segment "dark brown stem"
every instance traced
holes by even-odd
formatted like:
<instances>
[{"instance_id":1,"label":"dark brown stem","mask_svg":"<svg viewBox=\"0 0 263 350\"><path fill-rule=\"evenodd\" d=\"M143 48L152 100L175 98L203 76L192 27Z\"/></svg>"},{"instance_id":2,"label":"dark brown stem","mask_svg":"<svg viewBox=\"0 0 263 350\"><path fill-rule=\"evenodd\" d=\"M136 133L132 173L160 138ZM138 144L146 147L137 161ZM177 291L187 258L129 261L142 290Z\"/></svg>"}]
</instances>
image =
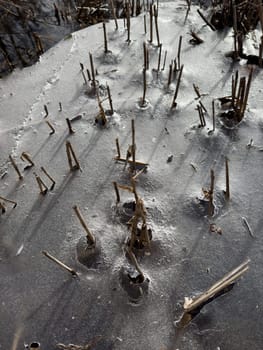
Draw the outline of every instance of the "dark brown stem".
<instances>
[{"instance_id":1,"label":"dark brown stem","mask_svg":"<svg viewBox=\"0 0 263 350\"><path fill-rule=\"evenodd\" d=\"M20 181L21 180L23 179L23 177L19 169L12 156L10 155L9 154L9 158L11 162L11 163L13 166L18 175Z\"/></svg>"}]
</instances>

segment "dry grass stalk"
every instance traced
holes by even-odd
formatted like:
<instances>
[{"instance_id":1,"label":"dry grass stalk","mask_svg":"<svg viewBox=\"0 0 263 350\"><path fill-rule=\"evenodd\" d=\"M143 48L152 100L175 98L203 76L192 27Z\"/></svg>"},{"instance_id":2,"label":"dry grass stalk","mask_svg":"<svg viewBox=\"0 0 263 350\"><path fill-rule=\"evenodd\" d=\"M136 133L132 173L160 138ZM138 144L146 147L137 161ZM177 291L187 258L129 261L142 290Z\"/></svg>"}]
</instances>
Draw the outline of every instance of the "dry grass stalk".
<instances>
[{"instance_id":1,"label":"dry grass stalk","mask_svg":"<svg viewBox=\"0 0 263 350\"><path fill-rule=\"evenodd\" d=\"M84 84L87 85L87 81L84 71L81 71L82 76L84 81Z\"/></svg>"},{"instance_id":2,"label":"dry grass stalk","mask_svg":"<svg viewBox=\"0 0 263 350\"><path fill-rule=\"evenodd\" d=\"M153 41L153 6L151 3L149 8L150 22L150 37L149 42L152 43Z\"/></svg>"},{"instance_id":3,"label":"dry grass stalk","mask_svg":"<svg viewBox=\"0 0 263 350\"><path fill-rule=\"evenodd\" d=\"M159 31L158 24L158 10L155 4L153 8L154 12L155 26L156 32L157 44L159 48L160 45Z\"/></svg>"},{"instance_id":4,"label":"dry grass stalk","mask_svg":"<svg viewBox=\"0 0 263 350\"><path fill-rule=\"evenodd\" d=\"M75 132L72 127L71 122L69 118L66 118L66 120L69 132L71 134L75 133Z\"/></svg>"},{"instance_id":5,"label":"dry grass stalk","mask_svg":"<svg viewBox=\"0 0 263 350\"><path fill-rule=\"evenodd\" d=\"M206 18L199 9L197 11L200 16L204 21L210 28L212 31L216 31L216 29Z\"/></svg>"},{"instance_id":6,"label":"dry grass stalk","mask_svg":"<svg viewBox=\"0 0 263 350\"><path fill-rule=\"evenodd\" d=\"M132 262L132 263L136 269L137 271L137 272L141 275L142 279L143 282L145 278L143 273L134 254L130 248L128 247L126 247L126 251L130 258Z\"/></svg>"},{"instance_id":7,"label":"dry grass stalk","mask_svg":"<svg viewBox=\"0 0 263 350\"><path fill-rule=\"evenodd\" d=\"M70 142L68 141L66 141L66 150L69 166L71 171L77 170L77 169L81 170L81 168L79 162L77 158ZM73 165L73 164L73 159L75 163L75 165Z\"/></svg>"},{"instance_id":8,"label":"dry grass stalk","mask_svg":"<svg viewBox=\"0 0 263 350\"><path fill-rule=\"evenodd\" d=\"M173 66L172 62L169 66L169 71L168 80L167 87L169 87L171 83L172 79L173 70Z\"/></svg>"},{"instance_id":9,"label":"dry grass stalk","mask_svg":"<svg viewBox=\"0 0 263 350\"><path fill-rule=\"evenodd\" d=\"M73 208L80 222L86 233L87 241L88 244L91 245L95 245L96 241L95 238L88 228L82 215L77 205L76 204Z\"/></svg>"},{"instance_id":10,"label":"dry grass stalk","mask_svg":"<svg viewBox=\"0 0 263 350\"><path fill-rule=\"evenodd\" d=\"M202 109L205 113L207 113L207 109L206 108L202 102L203 101L199 101L199 103Z\"/></svg>"},{"instance_id":11,"label":"dry grass stalk","mask_svg":"<svg viewBox=\"0 0 263 350\"><path fill-rule=\"evenodd\" d=\"M130 19L131 14L130 13L130 3L127 2L126 5L126 11L127 27L127 40L128 44L131 42L130 37L131 22Z\"/></svg>"},{"instance_id":12,"label":"dry grass stalk","mask_svg":"<svg viewBox=\"0 0 263 350\"><path fill-rule=\"evenodd\" d=\"M94 89L96 89L96 85L95 72L94 67L92 54L90 53L89 52L90 64L91 70L92 80L92 84Z\"/></svg>"},{"instance_id":13,"label":"dry grass stalk","mask_svg":"<svg viewBox=\"0 0 263 350\"><path fill-rule=\"evenodd\" d=\"M44 105L44 109L45 113L44 118L45 118L49 115L49 111L48 110L47 105Z\"/></svg>"},{"instance_id":14,"label":"dry grass stalk","mask_svg":"<svg viewBox=\"0 0 263 350\"><path fill-rule=\"evenodd\" d=\"M191 313L192 312L196 309L201 306L207 301L221 291L222 291L232 284L246 272L249 268L248 264L249 264L250 260L248 259L243 263L241 264L236 268L231 271L227 274L221 279L210 287L210 288L200 295L194 298L191 298L185 297L184 307L184 311L187 313Z\"/></svg>"},{"instance_id":15,"label":"dry grass stalk","mask_svg":"<svg viewBox=\"0 0 263 350\"><path fill-rule=\"evenodd\" d=\"M146 76L146 71L144 67L143 72L143 96L141 101L141 105L143 108L146 104L146 91L147 87Z\"/></svg>"},{"instance_id":16,"label":"dry grass stalk","mask_svg":"<svg viewBox=\"0 0 263 350\"><path fill-rule=\"evenodd\" d=\"M108 53L108 44L107 39L106 26L105 22L103 22L103 26L104 40L104 53Z\"/></svg>"},{"instance_id":17,"label":"dry grass stalk","mask_svg":"<svg viewBox=\"0 0 263 350\"><path fill-rule=\"evenodd\" d=\"M23 177L16 163L15 162L15 161L11 155L9 155L9 160L10 158L11 163L13 166L18 175L20 181L21 180L23 179Z\"/></svg>"},{"instance_id":18,"label":"dry grass stalk","mask_svg":"<svg viewBox=\"0 0 263 350\"><path fill-rule=\"evenodd\" d=\"M144 69L147 70L149 69L149 52L145 42L143 43L144 59Z\"/></svg>"},{"instance_id":19,"label":"dry grass stalk","mask_svg":"<svg viewBox=\"0 0 263 350\"><path fill-rule=\"evenodd\" d=\"M190 41L191 44L198 45L202 44L205 41L199 37L194 31L191 31L190 34L192 37L192 39Z\"/></svg>"},{"instance_id":20,"label":"dry grass stalk","mask_svg":"<svg viewBox=\"0 0 263 350\"><path fill-rule=\"evenodd\" d=\"M115 188L116 198L116 203L117 205L120 201L120 196L117 182L113 182L114 190Z\"/></svg>"},{"instance_id":21,"label":"dry grass stalk","mask_svg":"<svg viewBox=\"0 0 263 350\"><path fill-rule=\"evenodd\" d=\"M226 183L226 187L225 196L228 201L230 198L230 189L229 174L229 167L228 160L229 159L225 158L225 167Z\"/></svg>"},{"instance_id":22,"label":"dry grass stalk","mask_svg":"<svg viewBox=\"0 0 263 350\"><path fill-rule=\"evenodd\" d=\"M146 19L146 15L144 15L144 33L147 34L147 26Z\"/></svg>"},{"instance_id":23,"label":"dry grass stalk","mask_svg":"<svg viewBox=\"0 0 263 350\"><path fill-rule=\"evenodd\" d=\"M116 14L116 10L114 5L113 0L110 0L111 11L114 19L115 25L115 30L118 30L118 23Z\"/></svg>"},{"instance_id":24,"label":"dry grass stalk","mask_svg":"<svg viewBox=\"0 0 263 350\"><path fill-rule=\"evenodd\" d=\"M167 55L167 50L165 50L164 58L163 62L162 71L164 71L166 63Z\"/></svg>"},{"instance_id":25,"label":"dry grass stalk","mask_svg":"<svg viewBox=\"0 0 263 350\"><path fill-rule=\"evenodd\" d=\"M55 181L51 176L42 165L41 169L44 173L49 179L52 183L51 188L50 186L50 190L54 190L52 189L54 188L56 183Z\"/></svg>"},{"instance_id":26,"label":"dry grass stalk","mask_svg":"<svg viewBox=\"0 0 263 350\"><path fill-rule=\"evenodd\" d=\"M133 118L131 122L132 136L132 160L133 164L132 168L134 168L131 170L135 171L136 169L136 161L135 156L136 152L135 135L135 125L134 120Z\"/></svg>"},{"instance_id":27,"label":"dry grass stalk","mask_svg":"<svg viewBox=\"0 0 263 350\"><path fill-rule=\"evenodd\" d=\"M35 165L31 158L32 157L28 154L30 153L24 152L22 152L21 157L20 155L21 160L26 161L24 160L28 161L29 165L25 168L29 167L33 167Z\"/></svg>"},{"instance_id":28,"label":"dry grass stalk","mask_svg":"<svg viewBox=\"0 0 263 350\"><path fill-rule=\"evenodd\" d=\"M114 112L112 98L110 90L110 88L107 84L107 91L110 108L110 110L111 116Z\"/></svg>"},{"instance_id":29,"label":"dry grass stalk","mask_svg":"<svg viewBox=\"0 0 263 350\"><path fill-rule=\"evenodd\" d=\"M46 251L42 251L43 255L44 255L52 261L54 262L64 269L69 272L74 276L77 276L77 272L73 269L68 266L53 256Z\"/></svg>"},{"instance_id":30,"label":"dry grass stalk","mask_svg":"<svg viewBox=\"0 0 263 350\"><path fill-rule=\"evenodd\" d=\"M235 3L233 1L233 8L232 6L233 12L233 21L234 37L234 53L235 57L233 58L237 59L239 55L238 50L238 37L237 20L237 12Z\"/></svg>"},{"instance_id":31,"label":"dry grass stalk","mask_svg":"<svg viewBox=\"0 0 263 350\"><path fill-rule=\"evenodd\" d=\"M193 83L193 87L195 92L197 96L197 99L201 98L201 96L200 91L198 86Z\"/></svg>"},{"instance_id":32,"label":"dry grass stalk","mask_svg":"<svg viewBox=\"0 0 263 350\"><path fill-rule=\"evenodd\" d=\"M180 58L181 54L182 38L182 36L180 36L179 39L178 49L177 56L178 69L180 70L181 66L181 56Z\"/></svg>"},{"instance_id":33,"label":"dry grass stalk","mask_svg":"<svg viewBox=\"0 0 263 350\"><path fill-rule=\"evenodd\" d=\"M242 219L248 231L252 238L253 237L254 238L255 237L251 228L246 218L244 217L242 217Z\"/></svg>"},{"instance_id":34,"label":"dry grass stalk","mask_svg":"<svg viewBox=\"0 0 263 350\"><path fill-rule=\"evenodd\" d=\"M55 133L55 129L54 128L50 122L50 121L47 120L46 123L49 127L51 130L52 131L48 134L53 135Z\"/></svg>"},{"instance_id":35,"label":"dry grass stalk","mask_svg":"<svg viewBox=\"0 0 263 350\"><path fill-rule=\"evenodd\" d=\"M158 61L157 72L159 72L161 63L162 49L162 44L159 45L159 50Z\"/></svg>"},{"instance_id":36,"label":"dry grass stalk","mask_svg":"<svg viewBox=\"0 0 263 350\"><path fill-rule=\"evenodd\" d=\"M176 100L178 95L181 79L183 71L184 65L182 65L180 69L178 78L175 91L172 103L171 108L176 108L177 105Z\"/></svg>"},{"instance_id":37,"label":"dry grass stalk","mask_svg":"<svg viewBox=\"0 0 263 350\"><path fill-rule=\"evenodd\" d=\"M189 14L191 7L191 0L186 0L187 5L187 9L184 21L184 25L185 24Z\"/></svg>"},{"instance_id":38,"label":"dry grass stalk","mask_svg":"<svg viewBox=\"0 0 263 350\"><path fill-rule=\"evenodd\" d=\"M115 157L116 162L117 161L126 163L126 161L129 165L133 165L134 164L133 160L128 159L128 160L124 158ZM136 161L135 164L136 168L140 169L144 168L148 168L146 167L150 164L147 163L144 163L139 161Z\"/></svg>"},{"instance_id":39,"label":"dry grass stalk","mask_svg":"<svg viewBox=\"0 0 263 350\"><path fill-rule=\"evenodd\" d=\"M117 152L117 157L114 159L118 158L116 159L121 158L121 154L119 142L118 138L115 139L115 140Z\"/></svg>"},{"instance_id":40,"label":"dry grass stalk","mask_svg":"<svg viewBox=\"0 0 263 350\"><path fill-rule=\"evenodd\" d=\"M198 115L199 113L200 125L201 127L205 127L206 125L206 123L203 111L200 105L197 105Z\"/></svg>"},{"instance_id":41,"label":"dry grass stalk","mask_svg":"<svg viewBox=\"0 0 263 350\"><path fill-rule=\"evenodd\" d=\"M105 126L107 124L107 120L105 112L101 101L100 100L99 96L97 93L97 98L98 102L99 112L95 119L95 122L100 124L101 126Z\"/></svg>"},{"instance_id":42,"label":"dry grass stalk","mask_svg":"<svg viewBox=\"0 0 263 350\"><path fill-rule=\"evenodd\" d=\"M34 175L38 184L40 190L40 194L45 195L46 195L46 194L48 190L48 188L40 177L34 172Z\"/></svg>"},{"instance_id":43,"label":"dry grass stalk","mask_svg":"<svg viewBox=\"0 0 263 350\"><path fill-rule=\"evenodd\" d=\"M212 104L212 113L213 125L213 129L212 129L214 133L216 125L215 120L215 103L213 99Z\"/></svg>"},{"instance_id":44,"label":"dry grass stalk","mask_svg":"<svg viewBox=\"0 0 263 350\"><path fill-rule=\"evenodd\" d=\"M4 202L10 203L14 205L13 207L14 209L17 205L17 202L6 198L1 196L0 195L0 200L2 200Z\"/></svg>"},{"instance_id":45,"label":"dry grass stalk","mask_svg":"<svg viewBox=\"0 0 263 350\"><path fill-rule=\"evenodd\" d=\"M135 180L143 173L148 169L145 167L142 168L142 169L135 174L132 178L134 180Z\"/></svg>"},{"instance_id":46,"label":"dry grass stalk","mask_svg":"<svg viewBox=\"0 0 263 350\"><path fill-rule=\"evenodd\" d=\"M86 72L87 72L88 80L91 81L92 79L91 80L91 75L89 69L87 69Z\"/></svg>"}]
</instances>

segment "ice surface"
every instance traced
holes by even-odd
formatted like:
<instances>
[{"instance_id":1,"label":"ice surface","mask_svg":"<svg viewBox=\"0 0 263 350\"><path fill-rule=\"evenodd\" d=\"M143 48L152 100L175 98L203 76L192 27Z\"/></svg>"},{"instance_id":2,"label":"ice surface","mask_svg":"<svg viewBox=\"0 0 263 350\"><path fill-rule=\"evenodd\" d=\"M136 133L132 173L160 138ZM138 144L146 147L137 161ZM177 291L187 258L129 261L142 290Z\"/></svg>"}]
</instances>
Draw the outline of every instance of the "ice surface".
<instances>
[{"instance_id":1,"label":"ice surface","mask_svg":"<svg viewBox=\"0 0 263 350\"><path fill-rule=\"evenodd\" d=\"M57 343L85 344L98 335L102 336L95 349L149 350L172 349L262 349L262 238L261 234L262 172L262 71L255 69L245 119L233 130L225 129L217 119L217 130L212 134L211 103L213 99L231 94L231 75L237 68L241 75L248 76L249 68L241 62L234 64L223 55L232 49L232 30L216 33L207 28L193 6L184 26L186 5L172 2L162 2L159 11L159 28L163 50L167 50L166 68L157 75L151 70L157 67L159 49L148 43L151 69L147 73L147 109L137 108L142 94L143 42L149 40L149 33L144 35L143 16L131 19L131 44L126 43L127 33L121 20L117 32L113 21L106 24L111 54L104 54L102 24L74 33L70 39L61 42L43 55L39 63L22 71L17 70L1 83L1 172L8 171L0 183L1 195L17 201L19 205L14 209L7 204L7 212L1 216L0 255L1 290L0 347L9 350L17 333L19 348L25 343L39 341L44 349L54 349ZM116 156L115 140L118 136L123 157L131 143L131 121L133 117L136 128L136 159L150 164L147 171L137 179L137 191L144 201L147 211L147 221L153 232L151 254L137 257L139 264L150 281L148 290L137 303L132 302L120 282L120 270L129 265L123 250L123 243L129 234L127 226L123 224L115 207L115 196L112 180L124 185L130 185L128 171L112 159ZM247 258L251 258L251 269L229 293L207 305L186 329L177 330L173 322L181 316L184 297L196 295L206 289L227 272ZM97 98L87 95L79 63L90 69L89 52L93 54L102 99L104 98L106 83L110 86L115 112L105 129L94 124L98 110ZM76 249L81 243L85 234L72 209L73 205L79 205L89 228L99 242L100 254L94 266L88 267L78 262ZM181 60L184 68L176 109L170 110L176 81L167 89L169 62L176 57L179 35L183 37ZM209 188L211 167L215 173L215 203L218 209L214 217L209 218L200 200L203 188ZM19 158L23 151L30 153L36 165L31 169L23 171L24 179L20 182L7 156L12 153L21 171L25 165ZM193 83L205 94L202 100L208 111L206 128L200 129ZM44 196L40 196L33 170L48 184L50 183L41 170L43 165L56 181L56 186ZM74 278L42 256L41 250L47 250L77 271L80 277ZM68 139L71 143L80 162L82 171L69 172L65 143ZM225 188L225 171L224 164L226 155L229 159L231 200L227 204L222 193ZM188 42L191 28L196 28L205 42L193 48ZM74 134L69 135L66 120L80 114L82 118L73 122ZM209 231L211 222L222 228L222 236ZM240 217L246 217L255 237L251 237ZM44 120L49 120L57 131L51 136ZM130 194L121 191L121 205L132 198ZM48 106L49 116L45 118L44 105ZM172 154L173 161L167 164L167 158ZM246 147L252 138L254 147ZM104 101L103 106L108 109L108 102ZM63 108L59 112L59 101Z\"/></svg>"}]
</instances>

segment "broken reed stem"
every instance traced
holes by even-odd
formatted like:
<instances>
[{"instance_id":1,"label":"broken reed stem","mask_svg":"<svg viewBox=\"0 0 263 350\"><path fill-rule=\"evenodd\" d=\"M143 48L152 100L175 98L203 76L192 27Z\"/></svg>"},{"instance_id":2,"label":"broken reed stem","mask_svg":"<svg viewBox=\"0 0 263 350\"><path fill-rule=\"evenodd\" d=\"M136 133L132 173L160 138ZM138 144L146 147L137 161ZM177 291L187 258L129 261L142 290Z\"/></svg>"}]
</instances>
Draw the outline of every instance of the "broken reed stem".
<instances>
[{"instance_id":1,"label":"broken reed stem","mask_svg":"<svg viewBox=\"0 0 263 350\"><path fill-rule=\"evenodd\" d=\"M177 104L176 101L178 95L181 79L184 66L183 64L180 69L178 78L175 91L172 104L171 108L176 107Z\"/></svg>"},{"instance_id":2,"label":"broken reed stem","mask_svg":"<svg viewBox=\"0 0 263 350\"><path fill-rule=\"evenodd\" d=\"M95 72L94 67L92 54L90 53L89 52L90 63L91 69L92 81L94 89L96 88Z\"/></svg>"},{"instance_id":3,"label":"broken reed stem","mask_svg":"<svg viewBox=\"0 0 263 350\"><path fill-rule=\"evenodd\" d=\"M107 91L110 108L110 110L111 116L114 112L112 98L110 90L110 88L107 84Z\"/></svg>"},{"instance_id":4,"label":"broken reed stem","mask_svg":"<svg viewBox=\"0 0 263 350\"><path fill-rule=\"evenodd\" d=\"M42 165L41 168L41 169L44 173L49 179L52 183L51 187L50 188L51 191L54 187L56 183L55 181L51 176Z\"/></svg>"},{"instance_id":5,"label":"broken reed stem","mask_svg":"<svg viewBox=\"0 0 263 350\"><path fill-rule=\"evenodd\" d=\"M251 85L253 72L253 67L250 71L247 84L246 87L245 95L243 101L241 112L241 119L243 118L247 104L249 93Z\"/></svg>"},{"instance_id":6,"label":"broken reed stem","mask_svg":"<svg viewBox=\"0 0 263 350\"><path fill-rule=\"evenodd\" d=\"M0 195L0 200L5 201L3 202L7 202L15 205L14 206L13 208L14 208L17 206L17 202L6 198L1 196Z\"/></svg>"},{"instance_id":7,"label":"broken reed stem","mask_svg":"<svg viewBox=\"0 0 263 350\"><path fill-rule=\"evenodd\" d=\"M92 79L91 80L91 75L89 69L87 69L86 72L87 72L88 80L91 81Z\"/></svg>"},{"instance_id":8,"label":"broken reed stem","mask_svg":"<svg viewBox=\"0 0 263 350\"><path fill-rule=\"evenodd\" d=\"M197 108L199 115L201 127L205 127L206 126L206 122L203 111L200 105L197 105Z\"/></svg>"},{"instance_id":9,"label":"broken reed stem","mask_svg":"<svg viewBox=\"0 0 263 350\"><path fill-rule=\"evenodd\" d=\"M51 132L49 134L51 135L55 133L55 130L51 123L47 120L46 123L49 127L51 130Z\"/></svg>"},{"instance_id":10,"label":"broken reed stem","mask_svg":"<svg viewBox=\"0 0 263 350\"><path fill-rule=\"evenodd\" d=\"M192 39L190 41L191 44L192 42L198 45L203 43L205 41L199 37L194 31L191 31L190 33L192 37Z\"/></svg>"},{"instance_id":11,"label":"broken reed stem","mask_svg":"<svg viewBox=\"0 0 263 350\"><path fill-rule=\"evenodd\" d=\"M157 72L159 72L160 68L161 61L162 49L162 44L160 44L159 49L158 61Z\"/></svg>"},{"instance_id":12,"label":"broken reed stem","mask_svg":"<svg viewBox=\"0 0 263 350\"><path fill-rule=\"evenodd\" d=\"M206 108L202 102L203 101L199 101L199 103L202 109L205 113L207 113L207 109Z\"/></svg>"},{"instance_id":13,"label":"broken reed stem","mask_svg":"<svg viewBox=\"0 0 263 350\"><path fill-rule=\"evenodd\" d=\"M136 151L135 136L135 125L134 120L133 118L131 122L132 134L132 155L133 167L133 171L137 170L136 169L136 162L135 155Z\"/></svg>"},{"instance_id":14,"label":"broken reed stem","mask_svg":"<svg viewBox=\"0 0 263 350\"><path fill-rule=\"evenodd\" d=\"M106 26L105 22L103 22L103 26L104 40L104 53L108 53L108 46L107 39Z\"/></svg>"},{"instance_id":15,"label":"broken reed stem","mask_svg":"<svg viewBox=\"0 0 263 350\"><path fill-rule=\"evenodd\" d=\"M140 267L139 266L138 262L134 254L130 248L128 247L126 247L126 251L128 254L134 266L140 275L141 275L144 281L144 277L145 278L143 273Z\"/></svg>"},{"instance_id":16,"label":"broken reed stem","mask_svg":"<svg viewBox=\"0 0 263 350\"><path fill-rule=\"evenodd\" d=\"M180 36L179 39L178 49L177 56L178 69L182 68L181 67L181 61L180 57L181 53L182 40L182 36Z\"/></svg>"},{"instance_id":17,"label":"broken reed stem","mask_svg":"<svg viewBox=\"0 0 263 350\"><path fill-rule=\"evenodd\" d=\"M21 160L25 161L23 160L25 160L29 162L30 166L34 166L35 165L30 156L27 152L22 152L21 157L20 156Z\"/></svg>"},{"instance_id":18,"label":"broken reed stem","mask_svg":"<svg viewBox=\"0 0 263 350\"><path fill-rule=\"evenodd\" d=\"M110 0L111 9L113 16L115 24L115 29L118 30L118 22L117 20L115 7L113 1L114 0Z\"/></svg>"},{"instance_id":19,"label":"broken reed stem","mask_svg":"<svg viewBox=\"0 0 263 350\"><path fill-rule=\"evenodd\" d=\"M117 157L120 158L121 158L121 154L120 149L119 142L118 138L115 139L117 151Z\"/></svg>"},{"instance_id":20,"label":"broken reed stem","mask_svg":"<svg viewBox=\"0 0 263 350\"><path fill-rule=\"evenodd\" d=\"M147 71L149 68L149 52L145 42L143 43L144 59L144 67Z\"/></svg>"},{"instance_id":21,"label":"broken reed stem","mask_svg":"<svg viewBox=\"0 0 263 350\"><path fill-rule=\"evenodd\" d=\"M197 11L200 16L204 21L210 28L212 31L216 31L216 29L206 18L199 9Z\"/></svg>"},{"instance_id":22,"label":"broken reed stem","mask_svg":"<svg viewBox=\"0 0 263 350\"><path fill-rule=\"evenodd\" d=\"M197 96L197 98L201 98L201 93L200 95L199 87L193 83L193 87L195 92Z\"/></svg>"},{"instance_id":23,"label":"broken reed stem","mask_svg":"<svg viewBox=\"0 0 263 350\"><path fill-rule=\"evenodd\" d=\"M238 55L239 57L238 48L238 38L237 21L237 15L236 6L234 2L232 3L233 17L233 22L234 38L234 46L235 58L237 59Z\"/></svg>"},{"instance_id":24,"label":"broken reed stem","mask_svg":"<svg viewBox=\"0 0 263 350\"><path fill-rule=\"evenodd\" d=\"M146 19L146 15L144 15L144 33L147 34L147 28Z\"/></svg>"},{"instance_id":25,"label":"broken reed stem","mask_svg":"<svg viewBox=\"0 0 263 350\"><path fill-rule=\"evenodd\" d=\"M144 67L143 72L143 93L142 102L142 106L144 106L146 102L146 91L147 87L146 76L146 70Z\"/></svg>"},{"instance_id":26,"label":"broken reed stem","mask_svg":"<svg viewBox=\"0 0 263 350\"><path fill-rule=\"evenodd\" d=\"M127 36L127 40L128 44L129 44L131 40L130 39L130 30L131 26L130 15L130 5L127 1L126 6L126 10L127 26L127 30L128 32Z\"/></svg>"},{"instance_id":27,"label":"broken reed stem","mask_svg":"<svg viewBox=\"0 0 263 350\"><path fill-rule=\"evenodd\" d=\"M9 160L10 158L11 163L13 166L18 175L20 181L21 180L23 179L23 177L16 163L15 162L15 161L11 155L9 155Z\"/></svg>"},{"instance_id":28,"label":"broken reed stem","mask_svg":"<svg viewBox=\"0 0 263 350\"><path fill-rule=\"evenodd\" d=\"M173 67L172 62L169 66L169 71L168 80L167 87L169 87L171 83L173 71Z\"/></svg>"},{"instance_id":29,"label":"broken reed stem","mask_svg":"<svg viewBox=\"0 0 263 350\"><path fill-rule=\"evenodd\" d=\"M248 264L249 264L250 260L248 259L243 263L241 264L236 268L231 271L227 274L221 279L210 287L210 288L200 295L192 299L193 298L185 298L184 309L185 312L189 313L193 311L203 304L213 296L223 290L230 285L246 272L249 268Z\"/></svg>"},{"instance_id":30,"label":"broken reed stem","mask_svg":"<svg viewBox=\"0 0 263 350\"><path fill-rule=\"evenodd\" d=\"M34 172L34 175L38 184L40 190L40 194L45 195L47 193L48 189L48 188L39 176Z\"/></svg>"},{"instance_id":31,"label":"broken reed stem","mask_svg":"<svg viewBox=\"0 0 263 350\"><path fill-rule=\"evenodd\" d=\"M66 151L68 159L69 166L71 171L78 169L81 170L79 162L77 158L70 142L68 141L66 141ZM72 156L75 162L75 164L73 167L73 165Z\"/></svg>"},{"instance_id":32,"label":"broken reed stem","mask_svg":"<svg viewBox=\"0 0 263 350\"><path fill-rule=\"evenodd\" d=\"M44 118L46 118L49 114L48 109L46 105L44 105L44 109L45 113Z\"/></svg>"},{"instance_id":33,"label":"broken reed stem","mask_svg":"<svg viewBox=\"0 0 263 350\"><path fill-rule=\"evenodd\" d=\"M229 175L229 166L227 156L225 159L225 166L226 182L226 187L225 196L228 201L230 198L230 190Z\"/></svg>"},{"instance_id":34,"label":"broken reed stem","mask_svg":"<svg viewBox=\"0 0 263 350\"><path fill-rule=\"evenodd\" d=\"M86 86L87 84L87 80L84 72L82 71L81 70L82 77L83 75L84 83Z\"/></svg>"},{"instance_id":35,"label":"broken reed stem","mask_svg":"<svg viewBox=\"0 0 263 350\"><path fill-rule=\"evenodd\" d=\"M158 11L155 5L154 6L154 12L155 24L156 34L158 48L160 45L159 31L158 26Z\"/></svg>"},{"instance_id":36,"label":"broken reed stem","mask_svg":"<svg viewBox=\"0 0 263 350\"><path fill-rule=\"evenodd\" d=\"M46 251L42 251L43 255L44 255L51 260L67 271L71 273L72 275L77 276L77 272L76 271L65 264L63 263L59 260L50 254Z\"/></svg>"},{"instance_id":37,"label":"broken reed stem","mask_svg":"<svg viewBox=\"0 0 263 350\"><path fill-rule=\"evenodd\" d=\"M71 122L69 118L66 118L66 120L69 132L71 134L75 133L75 132L72 127Z\"/></svg>"},{"instance_id":38,"label":"broken reed stem","mask_svg":"<svg viewBox=\"0 0 263 350\"><path fill-rule=\"evenodd\" d=\"M215 103L213 99L212 104L212 111L213 125L213 133L215 130Z\"/></svg>"},{"instance_id":39,"label":"broken reed stem","mask_svg":"<svg viewBox=\"0 0 263 350\"><path fill-rule=\"evenodd\" d=\"M117 205L120 201L120 196L118 187L117 182L113 182L114 190L115 188L116 198L116 203Z\"/></svg>"},{"instance_id":40,"label":"broken reed stem","mask_svg":"<svg viewBox=\"0 0 263 350\"><path fill-rule=\"evenodd\" d=\"M149 12L150 16L150 37L149 42L152 43L153 39L153 6L154 5L150 4Z\"/></svg>"},{"instance_id":41,"label":"broken reed stem","mask_svg":"<svg viewBox=\"0 0 263 350\"><path fill-rule=\"evenodd\" d=\"M88 242L92 245L95 245L95 238L92 234L88 228L82 215L77 205L76 204L73 208L79 220L87 235Z\"/></svg>"},{"instance_id":42,"label":"broken reed stem","mask_svg":"<svg viewBox=\"0 0 263 350\"><path fill-rule=\"evenodd\" d=\"M232 106L234 109L236 102L236 94L238 83L238 78L239 76L238 69L235 74L235 77L231 77L233 78L232 83Z\"/></svg>"},{"instance_id":43,"label":"broken reed stem","mask_svg":"<svg viewBox=\"0 0 263 350\"><path fill-rule=\"evenodd\" d=\"M167 55L167 51L166 49L164 56L163 64L162 68L162 72L165 68Z\"/></svg>"}]
</instances>

